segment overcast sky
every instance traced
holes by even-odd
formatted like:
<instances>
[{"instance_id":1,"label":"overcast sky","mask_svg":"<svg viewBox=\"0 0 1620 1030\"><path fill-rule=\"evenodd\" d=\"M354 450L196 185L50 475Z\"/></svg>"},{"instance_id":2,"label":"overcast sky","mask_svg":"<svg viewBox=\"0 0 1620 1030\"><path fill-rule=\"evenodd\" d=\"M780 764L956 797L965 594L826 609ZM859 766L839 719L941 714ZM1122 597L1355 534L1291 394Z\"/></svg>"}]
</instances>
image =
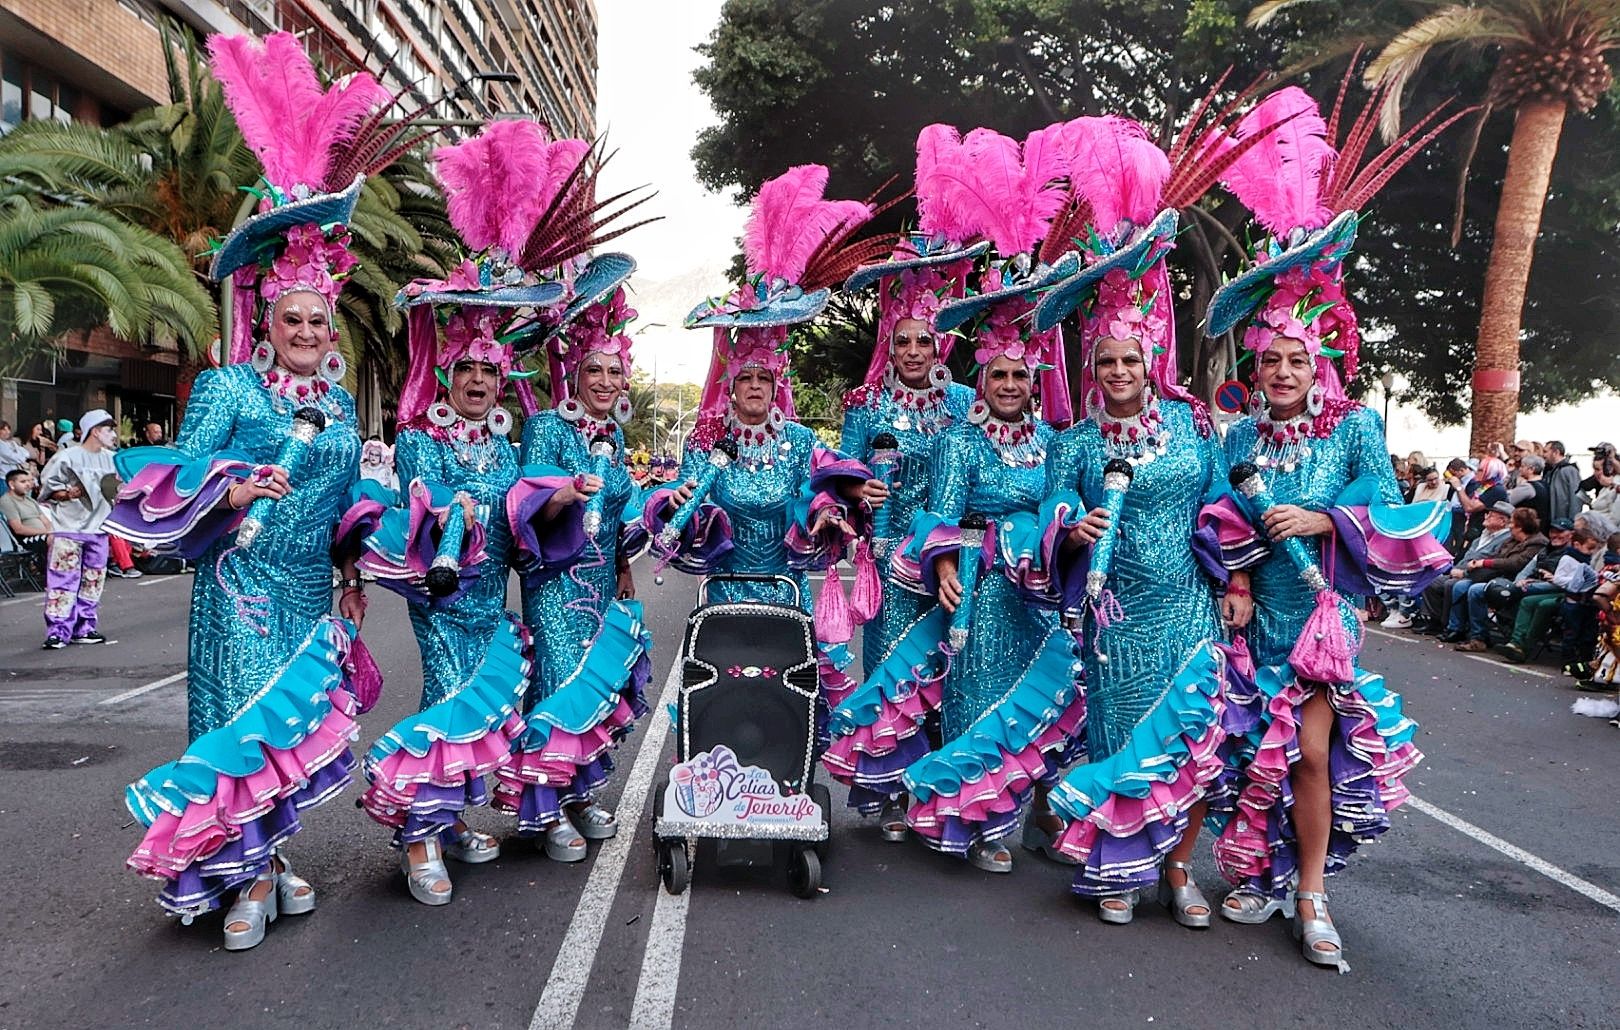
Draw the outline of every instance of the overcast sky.
<instances>
[{"instance_id":1,"label":"overcast sky","mask_svg":"<svg viewBox=\"0 0 1620 1030\"><path fill-rule=\"evenodd\" d=\"M639 263L638 284L648 285L633 298L644 328L636 340L635 367L667 381L700 382L708 361L710 333L678 328L682 315L705 297L724 291L724 270L735 250L745 213L730 197L706 191L696 180L689 153L699 130L717 119L690 76L702 59L692 48L707 39L718 19L723 0L663 0L657 3L599 0L598 127L617 154L604 172L602 196L648 182L659 194L636 211L663 215L663 220L635 230L612 244L633 254ZM672 283L671 289L656 289L658 283Z\"/></svg>"}]
</instances>

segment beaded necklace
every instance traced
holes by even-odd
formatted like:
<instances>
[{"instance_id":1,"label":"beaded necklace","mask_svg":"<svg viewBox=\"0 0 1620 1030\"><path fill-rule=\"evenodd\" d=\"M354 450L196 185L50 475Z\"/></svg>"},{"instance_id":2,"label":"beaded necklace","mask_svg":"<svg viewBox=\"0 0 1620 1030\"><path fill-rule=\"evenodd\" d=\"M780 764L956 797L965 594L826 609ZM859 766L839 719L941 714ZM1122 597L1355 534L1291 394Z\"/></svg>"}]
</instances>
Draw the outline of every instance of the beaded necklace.
<instances>
[{"instance_id":1,"label":"beaded necklace","mask_svg":"<svg viewBox=\"0 0 1620 1030\"><path fill-rule=\"evenodd\" d=\"M1034 468L1045 462L1046 449L1038 440L1035 420L1026 413L1017 421L1005 421L992 414L987 414L980 426L1003 463L1010 467Z\"/></svg>"},{"instance_id":2,"label":"beaded necklace","mask_svg":"<svg viewBox=\"0 0 1620 1030\"><path fill-rule=\"evenodd\" d=\"M300 407L315 406L330 418L342 419L342 410L335 399L329 397L332 385L326 378L320 375L298 375L277 365L273 365L261 374L260 383L270 395L272 407L279 414L288 414Z\"/></svg>"},{"instance_id":3,"label":"beaded necklace","mask_svg":"<svg viewBox=\"0 0 1620 1030\"><path fill-rule=\"evenodd\" d=\"M891 365L885 374L884 385L889 398L899 411L893 422L895 430L906 431L914 428L925 433L936 432L948 426L951 420L945 405L946 387L950 380L948 375L930 375L930 385L919 388L910 386L901 381ZM935 370L944 373L944 366L936 365Z\"/></svg>"},{"instance_id":4,"label":"beaded necklace","mask_svg":"<svg viewBox=\"0 0 1620 1030\"><path fill-rule=\"evenodd\" d=\"M747 425L737 421L734 414L728 417L728 432L738 446L738 461L751 471L772 467L780 456L785 457L791 450L791 442L781 438L781 430L786 421L779 408L772 406L766 421L756 425Z\"/></svg>"},{"instance_id":5,"label":"beaded necklace","mask_svg":"<svg viewBox=\"0 0 1620 1030\"><path fill-rule=\"evenodd\" d=\"M1164 423L1156 396L1152 396L1136 413L1129 416L1117 417L1107 413L1105 408L1096 418L1107 459L1122 458L1134 466L1149 464L1165 455L1172 432Z\"/></svg>"}]
</instances>

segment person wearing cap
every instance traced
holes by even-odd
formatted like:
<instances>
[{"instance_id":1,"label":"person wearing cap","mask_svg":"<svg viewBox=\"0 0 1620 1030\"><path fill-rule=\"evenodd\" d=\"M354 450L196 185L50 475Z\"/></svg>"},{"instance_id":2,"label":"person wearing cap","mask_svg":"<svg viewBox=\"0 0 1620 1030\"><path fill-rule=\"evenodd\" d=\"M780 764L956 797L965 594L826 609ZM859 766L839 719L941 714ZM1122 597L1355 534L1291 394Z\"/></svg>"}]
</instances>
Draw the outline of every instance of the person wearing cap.
<instances>
[{"instance_id":1,"label":"person wearing cap","mask_svg":"<svg viewBox=\"0 0 1620 1030\"><path fill-rule=\"evenodd\" d=\"M45 649L59 649L69 644L100 644L106 639L98 631L99 604L105 580L109 549L107 534L102 526L111 510L110 494L102 488L108 477L117 478L112 456L116 443L116 424L105 408L88 411L79 422L81 446L62 446L41 473L41 497L50 503L53 527L46 563Z\"/></svg>"},{"instance_id":2,"label":"person wearing cap","mask_svg":"<svg viewBox=\"0 0 1620 1030\"><path fill-rule=\"evenodd\" d=\"M1550 439L1544 446L1543 456L1546 462L1545 478L1548 484L1550 519L1554 521L1568 521L1573 528L1574 519L1580 514L1584 503L1580 492L1582 476L1574 463L1569 457L1564 442Z\"/></svg>"},{"instance_id":3,"label":"person wearing cap","mask_svg":"<svg viewBox=\"0 0 1620 1030\"><path fill-rule=\"evenodd\" d=\"M1474 567L1472 563L1495 555L1510 537L1510 528L1515 508L1510 502L1498 501L1484 513L1482 533L1469 547L1445 577L1430 584L1422 592L1422 612L1411 626L1416 632L1439 634L1445 631L1453 606L1464 598L1468 587L1476 582L1488 582L1496 573Z\"/></svg>"},{"instance_id":4,"label":"person wearing cap","mask_svg":"<svg viewBox=\"0 0 1620 1030\"><path fill-rule=\"evenodd\" d=\"M74 435L74 423L69 419L64 418L57 421L57 436L56 440L58 449L64 449L78 444L83 437L82 428L79 437Z\"/></svg>"}]
</instances>

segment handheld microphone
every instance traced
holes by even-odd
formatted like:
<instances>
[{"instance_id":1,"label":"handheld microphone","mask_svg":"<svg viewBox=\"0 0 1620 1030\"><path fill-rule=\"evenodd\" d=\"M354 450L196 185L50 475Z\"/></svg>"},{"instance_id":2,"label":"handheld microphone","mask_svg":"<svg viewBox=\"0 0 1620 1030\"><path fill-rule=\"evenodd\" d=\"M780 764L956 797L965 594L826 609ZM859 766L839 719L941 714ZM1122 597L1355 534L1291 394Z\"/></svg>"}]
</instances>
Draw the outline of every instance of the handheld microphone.
<instances>
[{"instance_id":1,"label":"handheld microphone","mask_svg":"<svg viewBox=\"0 0 1620 1030\"><path fill-rule=\"evenodd\" d=\"M616 444L612 436L606 433L600 433L593 438L588 449L591 459L591 474L604 481L609 473L616 448ZM583 528L587 536L594 538L601 526L606 486L588 499L583 518Z\"/></svg>"},{"instance_id":2,"label":"handheld microphone","mask_svg":"<svg viewBox=\"0 0 1620 1030\"><path fill-rule=\"evenodd\" d=\"M1124 458L1114 458L1105 465L1103 477L1104 492L1101 507L1107 512L1110 524L1093 546L1086 582L1087 595L1093 600L1100 598L1110 571L1126 495L1134 476L1134 467Z\"/></svg>"},{"instance_id":3,"label":"handheld microphone","mask_svg":"<svg viewBox=\"0 0 1620 1030\"><path fill-rule=\"evenodd\" d=\"M960 652L968 641L975 592L982 558L982 546L986 535L987 521L981 513L966 513L959 519L960 539L958 576L962 590L962 599L952 616L948 633L949 644L954 651Z\"/></svg>"},{"instance_id":4,"label":"handheld microphone","mask_svg":"<svg viewBox=\"0 0 1620 1030\"><path fill-rule=\"evenodd\" d=\"M295 412L289 435L283 442L273 464L284 469L291 478L309 456L314 439L326 426L327 419L323 412L313 407L302 407ZM245 549L251 547L262 531L274 508L276 501L269 497L259 497L250 504L237 532L236 545Z\"/></svg>"},{"instance_id":5,"label":"handheld microphone","mask_svg":"<svg viewBox=\"0 0 1620 1030\"><path fill-rule=\"evenodd\" d=\"M892 491L894 475L901 457L898 441L894 434L886 431L876 434L871 441L872 451L871 464L875 477ZM872 535L875 540L887 540L893 536L891 525L891 510L893 502L891 493L891 500L873 512L872 525Z\"/></svg>"},{"instance_id":6,"label":"handheld microphone","mask_svg":"<svg viewBox=\"0 0 1620 1030\"><path fill-rule=\"evenodd\" d=\"M457 491L452 500L435 554L426 577L426 584L429 594L434 597L445 597L454 593L459 586L461 567L459 556L465 533L465 508L462 500L468 495Z\"/></svg>"},{"instance_id":7,"label":"handheld microphone","mask_svg":"<svg viewBox=\"0 0 1620 1030\"><path fill-rule=\"evenodd\" d=\"M1242 462L1231 469L1229 480L1233 488L1250 500L1262 519L1267 512L1276 506L1276 501L1266 486L1257 466L1248 462ZM1320 592L1328 588L1328 583L1318 563L1312 559L1304 541L1297 537L1289 537L1280 542L1285 552L1298 569L1303 580L1313 591Z\"/></svg>"},{"instance_id":8,"label":"handheld microphone","mask_svg":"<svg viewBox=\"0 0 1620 1030\"><path fill-rule=\"evenodd\" d=\"M721 472L737 459L738 453L737 444L726 436L717 441L709 452L708 464L699 475L698 484L690 498L680 506L660 533L658 539L660 546L666 551L673 550L684 528L696 514L713 488Z\"/></svg>"}]
</instances>

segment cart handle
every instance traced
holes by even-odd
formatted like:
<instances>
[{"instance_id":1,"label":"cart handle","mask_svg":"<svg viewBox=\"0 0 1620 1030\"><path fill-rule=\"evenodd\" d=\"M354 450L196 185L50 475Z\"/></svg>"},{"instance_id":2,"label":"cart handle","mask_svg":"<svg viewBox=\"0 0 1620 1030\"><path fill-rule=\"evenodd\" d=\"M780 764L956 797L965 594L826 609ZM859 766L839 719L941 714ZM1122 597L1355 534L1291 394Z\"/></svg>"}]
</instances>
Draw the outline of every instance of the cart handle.
<instances>
[{"instance_id":1,"label":"cart handle","mask_svg":"<svg viewBox=\"0 0 1620 1030\"><path fill-rule=\"evenodd\" d=\"M708 604L708 586L715 581L734 582L767 583L784 585L792 589L795 607L802 607L802 596L798 582L788 575L777 573L718 573L704 577L700 580L698 602L699 606Z\"/></svg>"}]
</instances>

